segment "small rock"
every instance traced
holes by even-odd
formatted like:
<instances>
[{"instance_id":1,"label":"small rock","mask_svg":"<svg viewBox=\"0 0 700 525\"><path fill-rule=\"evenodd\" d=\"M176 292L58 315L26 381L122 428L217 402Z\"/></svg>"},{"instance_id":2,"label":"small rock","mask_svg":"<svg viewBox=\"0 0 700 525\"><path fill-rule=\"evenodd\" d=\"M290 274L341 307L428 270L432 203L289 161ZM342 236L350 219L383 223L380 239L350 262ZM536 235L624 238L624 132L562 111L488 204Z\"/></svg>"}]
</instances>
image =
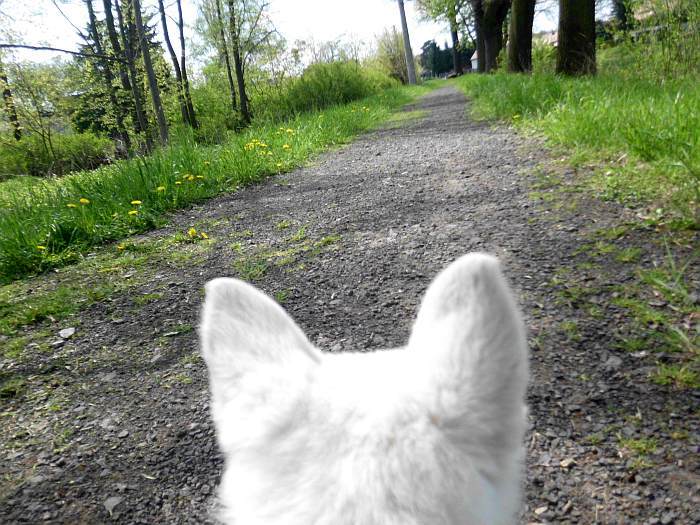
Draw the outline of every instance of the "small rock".
<instances>
[{"instance_id":1,"label":"small rock","mask_svg":"<svg viewBox=\"0 0 700 525\"><path fill-rule=\"evenodd\" d=\"M560 466L563 468L567 469L576 464L576 461L572 458L566 458L560 461Z\"/></svg>"},{"instance_id":2,"label":"small rock","mask_svg":"<svg viewBox=\"0 0 700 525\"><path fill-rule=\"evenodd\" d=\"M547 506L543 506L536 508L534 511L535 515L539 516L547 512L548 508Z\"/></svg>"},{"instance_id":3,"label":"small rock","mask_svg":"<svg viewBox=\"0 0 700 525\"><path fill-rule=\"evenodd\" d=\"M66 328L59 331L59 336L64 339L68 339L72 337L75 333L76 329L73 327L68 327L70 328Z\"/></svg>"},{"instance_id":4,"label":"small rock","mask_svg":"<svg viewBox=\"0 0 700 525\"><path fill-rule=\"evenodd\" d=\"M129 435L129 431L125 429L121 431L117 434L117 437L122 438L124 438L128 436Z\"/></svg>"},{"instance_id":5,"label":"small rock","mask_svg":"<svg viewBox=\"0 0 700 525\"><path fill-rule=\"evenodd\" d=\"M111 516L116 506L120 504L123 500L123 497L113 496L106 499L103 504L105 508L110 515Z\"/></svg>"},{"instance_id":6,"label":"small rock","mask_svg":"<svg viewBox=\"0 0 700 525\"><path fill-rule=\"evenodd\" d=\"M44 476L38 475L37 475L30 477L28 480L29 484L36 485L42 482L46 479Z\"/></svg>"},{"instance_id":7,"label":"small rock","mask_svg":"<svg viewBox=\"0 0 700 525\"><path fill-rule=\"evenodd\" d=\"M617 370L622 364L622 359L616 356L610 356L604 364L605 368L608 370Z\"/></svg>"},{"instance_id":8,"label":"small rock","mask_svg":"<svg viewBox=\"0 0 700 525\"><path fill-rule=\"evenodd\" d=\"M668 525L674 522L676 516L674 512L670 510L670 512L665 513L661 516L660 523L663 525Z\"/></svg>"}]
</instances>

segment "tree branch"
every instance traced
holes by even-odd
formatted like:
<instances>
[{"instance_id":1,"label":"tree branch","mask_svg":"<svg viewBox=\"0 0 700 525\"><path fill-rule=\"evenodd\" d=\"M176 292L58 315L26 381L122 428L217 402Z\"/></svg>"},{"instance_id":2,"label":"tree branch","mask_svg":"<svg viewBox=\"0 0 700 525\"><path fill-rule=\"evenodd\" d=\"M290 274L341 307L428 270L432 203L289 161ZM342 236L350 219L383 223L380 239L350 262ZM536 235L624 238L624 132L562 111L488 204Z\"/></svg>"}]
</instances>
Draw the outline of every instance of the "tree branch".
<instances>
[{"instance_id":1,"label":"tree branch","mask_svg":"<svg viewBox=\"0 0 700 525\"><path fill-rule=\"evenodd\" d=\"M20 44L14 44L0 43L0 49L13 49L17 48L22 49L27 49L37 51L50 51L64 53L85 58L96 59L104 59L119 62L123 62L123 60L118 58L102 54L86 53L69 50L46 46L35 46Z\"/></svg>"}]
</instances>

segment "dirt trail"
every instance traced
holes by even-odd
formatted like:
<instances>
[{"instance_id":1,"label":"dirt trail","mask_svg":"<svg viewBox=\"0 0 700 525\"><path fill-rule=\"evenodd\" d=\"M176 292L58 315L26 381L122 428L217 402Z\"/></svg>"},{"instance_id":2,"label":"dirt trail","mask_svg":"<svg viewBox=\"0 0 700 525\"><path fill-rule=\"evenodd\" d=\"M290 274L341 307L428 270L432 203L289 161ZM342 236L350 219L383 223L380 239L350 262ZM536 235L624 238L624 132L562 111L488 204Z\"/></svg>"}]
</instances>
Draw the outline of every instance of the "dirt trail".
<instances>
[{"instance_id":1,"label":"dirt trail","mask_svg":"<svg viewBox=\"0 0 700 525\"><path fill-rule=\"evenodd\" d=\"M459 255L476 250L497 253L519 295L529 324L532 351L531 430L528 439L527 499L522 522L621 523L699 523L697 394L656 386L645 379L654 360L614 350L613 335L622 315L607 306L605 289L628 283L627 273L607 267L605 273L581 263L589 260L578 249L593 229L617 223L624 211L577 195L577 206L543 207L528 196L540 167L549 163L540 144L504 128L471 121L465 115L465 98L452 87L436 90L406 110L422 112L413 119L363 135L351 145L323 155L312 165L177 214L169 227L146 236L154 241L199 223L214 241L189 264L162 267L140 288L94 305L79 315L76 335L64 346L61 367L50 373L64 399L55 413L39 412L47 398L18 399L5 404L6 422L1 462L4 478L0 523L65 522L192 523L205 521L222 465L209 419L206 372L197 352L196 327L203 283L217 276L241 274L284 302L285 307L321 348L328 351L367 350L404 344L421 295L434 274ZM601 292L598 302L607 314L598 320L584 315L581 309L555 301L553 278L563 276L573 282L598 282ZM655 439L655 448L641 459L625 453L622 439ZM645 242L632 234L628 242Z\"/></svg>"}]
</instances>

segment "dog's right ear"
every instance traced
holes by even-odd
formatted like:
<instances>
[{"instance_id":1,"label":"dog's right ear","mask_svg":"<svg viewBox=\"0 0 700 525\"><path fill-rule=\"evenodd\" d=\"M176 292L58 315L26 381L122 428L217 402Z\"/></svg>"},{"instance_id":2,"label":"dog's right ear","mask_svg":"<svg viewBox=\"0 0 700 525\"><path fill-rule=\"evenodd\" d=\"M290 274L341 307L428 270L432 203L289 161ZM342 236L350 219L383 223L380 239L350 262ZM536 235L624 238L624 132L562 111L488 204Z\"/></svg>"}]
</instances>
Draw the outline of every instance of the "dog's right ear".
<instances>
[{"instance_id":1,"label":"dog's right ear","mask_svg":"<svg viewBox=\"0 0 700 525\"><path fill-rule=\"evenodd\" d=\"M460 258L438 275L425 294L409 343L409 349L423 355L432 369L439 400L438 419L472 450L487 451L488 464L495 464L519 449L525 427L525 394L528 377L528 354L524 323L514 298L495 258L486 254L472 253Z\"/></svg>"},{"instance_id":2,"label":"dog's right ear","mask_svg":"<svg viewBox=\"0 0 700 525\"><path fill-rule=\"evenodd\" d=\"M305 369L321 362L321 355L309 341L303 332L278 304L256 288L236 279L218 278L207 283L200 330L202 353L209 370L213 401L224 402L240 388L239 381L250 372L260 372L271 366L288 370Z\"/></svg>"}]
</instances>

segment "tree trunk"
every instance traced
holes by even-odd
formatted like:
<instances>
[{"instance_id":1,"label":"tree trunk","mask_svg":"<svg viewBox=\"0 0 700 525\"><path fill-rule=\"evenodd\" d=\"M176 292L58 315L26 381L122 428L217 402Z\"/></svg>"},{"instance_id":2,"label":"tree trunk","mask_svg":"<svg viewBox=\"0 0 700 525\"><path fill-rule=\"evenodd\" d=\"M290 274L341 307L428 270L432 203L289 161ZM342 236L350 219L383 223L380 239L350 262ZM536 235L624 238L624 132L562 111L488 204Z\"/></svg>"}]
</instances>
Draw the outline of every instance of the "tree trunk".
<instances>
[{"instance_id":1,"label":"tree trunk","mask_svg":"<svg viewBox=\"0 0 700 525\"><path fill-rule=\"evenodd\" d=\"M135 21L145 68L151 93L152 100L157 119L159 131L160 140L163 145L166 145L168 141L168 127L163 110L160 93L151 58L148 43L143 25L140 0L132 0L134 12Z\"/></svg>"},{"instance_id":2,"label":"tree trunk","mask_svg":"<svg viewBox=\"0 0 700 525\"><path fill-rule=\"evenodd\" d=\"M221 52L223 56L227 75L230 92L232 109L235 114L237 111L237 107L236 94L228 49L225 35L223 18L221 12L220 0L214 0L219 27L221 42Z\"/></svg>"},{"instance_id":3,"label":"tree trunk","mask_svg":"<svg viewBox=\"0 0 700 525\"><path fill-rule=\"evenodd\" d=\"M528 72L532 70L532 35L535 7L536 0L513 0L509 24L508 51L508 72Z\"/></svg>"},{"instance_id":4,"label":"tree trunk","mask_svg":"<svg viewBox=\"0 0 700 525\"><path fill-rule=\"evenodd\" d=\"M237 26L234 0L228 0L229 14L229 29L237 83L239 96L240 100L241 114L244 123L248 125L251 121L251 115L248 103L248 100L245 88L244 71L241 55L240 44L240 37Z\"/></svg>"},{"instance_id":5,"label":"tree trunk","mask_svg":"<svg viewBox=\"0 0 700 525\"><path fill-rule=\"evenodd\" d=\"M575 76L577 75L596 74L595 21L595 0L560 0L558 40L558 48L556 72L562 74Z\"/></svg>"},{"instance_id":6,"label":"tree trunk","mask_svg":"<svg viewBox=\"0 0 700 525\"><path fill-rule=\"evenodd\" d=\"M133 87L130 81L128 67L126 64L128 61L126 50L122 48L116 29L112 9L111 0L103 0L103 5L105 13L105 18L108 35L114 56L120 59L119 68L120 81L125 92L130 93L132 97L131 111L134 128L137 133L140 131L140 120L139 113L141 109L137 103ZM117 0L117 9L119 4Z\"/></svg>"},{"instance_id":7,"label":"tree trunk","mask_svg":"<svg viewBox=\"0 0 700 525\"><path fill-rule=\"evenodd\" d=\"M398 0L398 3L401 21L403 37L405 55L407 67L408 79L408 83L412 85L417 84L413 53L411 47L404 6L404 0Z\"/></svg>"},{"instance_id":8,"label":"tree trunk","mask_svg":"<svg viewBox=\"0 0 700 525\"><path fill-rule=\"evenodd\" d=\"M177 89L177 95L183 122L187 125L191 126L188 109L186 103L184 93L184 88L180 66L178 59L171 42L168 31L167 22L163 0L158 0L158 4L163 32L164 40L172 61L176 79Z\"/></svg>"},{"instance_id":9,"label":"tree trunk","mask_svg":"<svg viewBox=\"0 0 700 525\"><path fill-rule=\"evenodd\" d=\"M484 34L484 18L483 5L481 0L472 0L471 4L474 19L475 33L476 38L475 38L477 57L477 71L480 73L486 73L486 56Z\"/></svg>"},{"instance_id":10,"label":"tree trunk","mask_svg":"<svg viewBox=\"0 0 700 525\"><path fill-rule=\"evenodd\" d=\"M498 66L498 56L503 46L503 24L507 15L510 5L510 0L482 0L483 10L483 16L482 31L484 42L485 60L484 65L486 73L495 70Z\"/></svg>"},{"instance_id":11,"label":"tree trunk","mask_svg":"<svg viewBox=\"0 0 700 525\"><path fill-rule=\"evenodd\" d=\"M136 119L134 125L137 133L144 133L146 140L146 147L150 151L152 147L151 137L148 133L148 121L144 107L144 97L136 67L135 38L133 34L134 32L132 28L133 24L129 24L129 30L125 23L120 4L120 0L115 0L115 6L118 19L119 31L129 76L134 105ZM127 32L131 35L127 37Z\"/></svg>"},{"instance_id":12,"label":"tree trunk","mask_svg":"<svg viewBox=\"0 0 700 525\"><path fill-rule=\"evenodd\" d=\"M106 59L102 58L95 63L95 71L98 76L102 76L104 81L107 92L115 117L118 137L122 140L127 150L130 150L130 138L126 130L124 123L124 111L118 101L113 83L114 78L111 69L110 65ZM95 54L104 56L104 51L101 42L99 33L97 29L97 24L93 6L92 0L85 0L88 11L89 19L89 31L93 42ZM102 70L100 73L97 62Z\"/></svg>"},{"instance_id":13,"label":"tree trunk","mask_svg":"<svg viewBox=\"0 0 700 525\"><path fill-rule=\"evenodd\" d=\"M452 42L453 66L454 71L456 75L463 75L463 70L459 47L460 43L459 42L457 18L456 5L450 4L448 15Z\"/></svg>"},{"instance_id":14,"label":"tree trunk","mask_svg":"<svg viewBox=\"0 0 700 525\"><path fill-rule=\"evenodd\" d=\"M195 129L199 127L191 97L190 88L187 72L186 63L185 43L184 34L184 24L181 5L181 0L176 0L178 11L178 21L179 37L181 49L181 63L180 65L182 76L185 100L189 118L190 125Z\"/></svg>"},{"instance_id":15,"label":"tree trunk","mask_svg":"<svg viewBox=\"0 0 700 525\"><path fill-rule=\"evenodd\" d=\"M8 80L1 62L0 63L0 84L2 88L2 93L8 118L9 121L13 129L13 135L16 141L20 141L22 137L22 133L11 89Z\"/></svg>"}]
</instances>

